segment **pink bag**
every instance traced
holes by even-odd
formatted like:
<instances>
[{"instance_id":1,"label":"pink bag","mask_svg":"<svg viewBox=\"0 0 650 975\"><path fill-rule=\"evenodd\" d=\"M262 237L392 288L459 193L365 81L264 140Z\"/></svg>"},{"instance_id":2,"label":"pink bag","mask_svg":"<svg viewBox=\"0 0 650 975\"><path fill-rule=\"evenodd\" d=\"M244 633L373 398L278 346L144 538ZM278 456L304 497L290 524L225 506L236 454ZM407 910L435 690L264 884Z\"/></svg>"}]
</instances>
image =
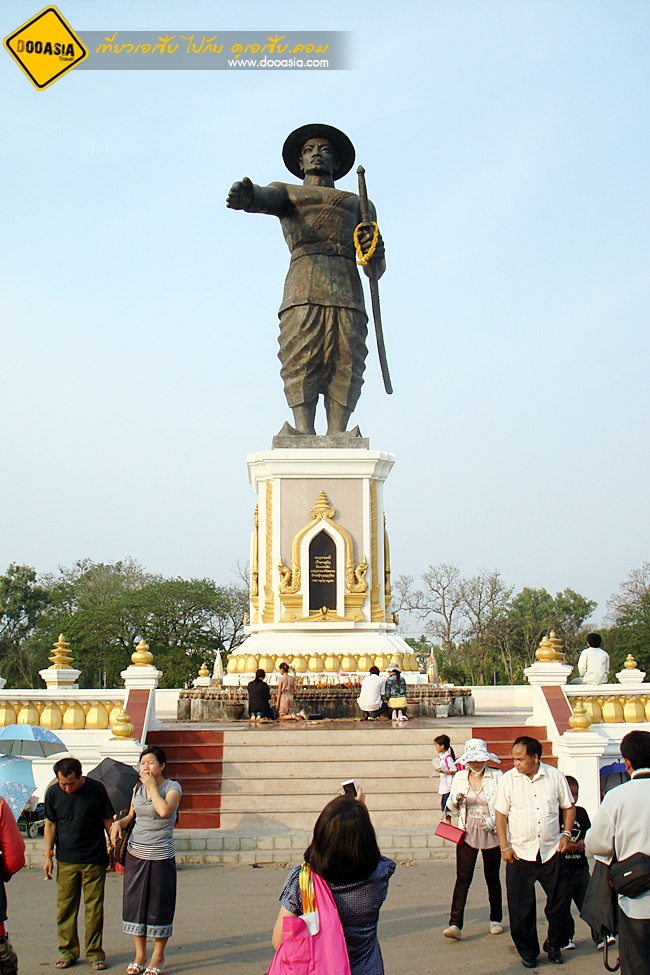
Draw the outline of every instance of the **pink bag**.
<instances>
[{"instance_id":1,"label":"pink bag","mask_svg":"<svg viewBox=\"0 0 650 975\"><path fill-rule=\"evenodd\" d=\"M318 932L310 936L305 922L302 917L290 916L283 918L283 930L282 941L268 970L268 975L351 975L346 945L341 922L333 897L327 883L306 866L302 869L310 872L318 916Z\"/></svg>"}]
</instances>

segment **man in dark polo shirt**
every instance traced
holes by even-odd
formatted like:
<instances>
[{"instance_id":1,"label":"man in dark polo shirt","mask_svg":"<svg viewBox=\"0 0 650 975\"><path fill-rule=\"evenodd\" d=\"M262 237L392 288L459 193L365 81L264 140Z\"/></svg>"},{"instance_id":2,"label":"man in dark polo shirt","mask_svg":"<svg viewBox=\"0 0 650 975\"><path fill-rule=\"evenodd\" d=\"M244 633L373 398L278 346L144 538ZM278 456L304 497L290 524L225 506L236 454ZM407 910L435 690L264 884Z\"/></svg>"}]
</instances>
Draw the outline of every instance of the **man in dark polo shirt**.
<instances>
[{"instance_id":1,"label":"man in dark polo shirt","mask_svg":"<svg viewBox=\"0 0 650 975\"><path fill-rule=\"evenodd\" d=\"M102 945L104 888L107 860L106 834L110 831L114 811L102 782L83 776L80 762L74 758L63 758L53 766L58 782L48 788L45 798L45 849L43 869L46 879L52 879L53 856L56 847L57 869L57 932L60 957L55 966L61 969L70 967L80 958L80 946L77 928L77 920L82 890L85 910L85 956L94 970L103 970L107 967Z\"/></svg>"}]
</instances>

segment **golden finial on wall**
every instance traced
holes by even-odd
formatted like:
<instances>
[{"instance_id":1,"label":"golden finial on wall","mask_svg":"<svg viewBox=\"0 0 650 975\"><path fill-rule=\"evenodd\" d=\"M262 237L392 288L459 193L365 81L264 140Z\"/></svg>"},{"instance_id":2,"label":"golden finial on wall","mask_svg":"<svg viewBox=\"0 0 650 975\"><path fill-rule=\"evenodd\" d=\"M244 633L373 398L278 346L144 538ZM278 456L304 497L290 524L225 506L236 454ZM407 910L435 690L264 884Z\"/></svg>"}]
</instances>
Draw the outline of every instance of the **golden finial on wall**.
<instances>
[{"instance_id":1,"label":"golden finial on wall","mask_svg":"<svg viewBox=\"0 0 650 975\"><path fill-rule=\"evenodd\" d=\"M331 507L329 501L325 492L321 490L318 494L316 500L314 507L310 512L312 519L324 518L332 519L335 513L335 509Z\"/></svg>"},{"instance_id":2,"label":"golden finial on wall","mask_svg":"<svg viewBox=\"0 0 650 975\"><path fill-rule=\"evenodd\" d=\"M589 714L586 709L582 699L578 697L575 701L572 714L569 719L569 724L571 725L573 732L585 732L590 730L591 719Z\"/></svg>"},{"instance_id":3,"label":"golden finial on wall","mask_svg":"<svg viewBox=\"0 0 650 975\"><path fill-rule=\"evenodd\" d=\"M69 651L70 644L65 641L63 634L60 634L57 642L53 644L54 649L49 659L52 664L53 669L66 669L71 667L72 663L72 657Z\"/></svg>"},{"instance_id":4,"label":"golden finial on wall","mask_svg":"<svg viewBox=\"0 0 650 975\"><path fill-rule=\"evenodd\" d=\"M538 661L547 663L561 661L564 655L562 642L552 629L549 634L543 637L536 652L536 657Z\"/></svg>"},{"instance_id":5,"label":"golden finial on wall","mask_svg":"<svg viewBox=\"0 0 650 975\"><path fill-rule=\"evenodd\" d=\"M623 665L624 669L630 669L630 670L638 668L637 662L632 654L628 654L628 655Z\"/></svg>"},{"instance_id":6,"label":"golden finial on wall","mask_svg":"<svg viewBox=\"0 0 650 975\"><path fill-rule=\"evenodd\" d=\"M148 666L152 664L153 660L153 655L150 651L148 646L144 639L141 639L134 653L132 654L131 659L134 666Z\"/></svg>"},{"instance_id":7,"label":"golden finial on wall","mask_svg":"<svg viewBox=\"0 0 650 975\"><path fill-rule=\"evenodd\" d=\"M202 678L209 677L210 675L206 662L203 662L198 672L198 676Z\"/></svg>"},{"instance_id":8,"label":"golden finial on wall","mask_svg":"<svg viewBox=\"0 0 650 975\"><path fill-rule=\"evenodd\" d=\"M132 738L134 731L134 725L131 723L129 715L123 707L117 714L115 722L111 728L113 739L120 740L127 740Z\"/></svg>"}]
</instances>

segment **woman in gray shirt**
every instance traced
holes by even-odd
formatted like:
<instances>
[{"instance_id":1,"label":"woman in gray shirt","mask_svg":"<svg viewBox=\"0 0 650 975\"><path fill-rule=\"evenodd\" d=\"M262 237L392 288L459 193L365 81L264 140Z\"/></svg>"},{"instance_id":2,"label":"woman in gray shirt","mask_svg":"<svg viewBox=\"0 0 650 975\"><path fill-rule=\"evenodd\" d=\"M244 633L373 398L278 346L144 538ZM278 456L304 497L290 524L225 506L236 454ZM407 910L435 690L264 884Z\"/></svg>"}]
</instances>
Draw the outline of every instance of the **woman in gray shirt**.
<instances>
[{"instance_id":1,"label":"woman in gray shirt","mask_svg":"<svg viewBox=\"0 0 650 975\"><path fill-rule=\"evenodd\" d=\"M128 975L160 975L164 964L164 954L167 940L171 936L176 897L176 869L173 832L182 790L179 783L164 776L166 761L165 751L157 746L147 746L140 755L140 783L134 791L131 806L127 816L113 824L110 837L113 843L135 817L135 824L128 841L123 894L123 932L134 936L135 948L135 959L127 968ZM152 955L147 964L147 937L155 939Z\"/></svg>"}]
</instances>

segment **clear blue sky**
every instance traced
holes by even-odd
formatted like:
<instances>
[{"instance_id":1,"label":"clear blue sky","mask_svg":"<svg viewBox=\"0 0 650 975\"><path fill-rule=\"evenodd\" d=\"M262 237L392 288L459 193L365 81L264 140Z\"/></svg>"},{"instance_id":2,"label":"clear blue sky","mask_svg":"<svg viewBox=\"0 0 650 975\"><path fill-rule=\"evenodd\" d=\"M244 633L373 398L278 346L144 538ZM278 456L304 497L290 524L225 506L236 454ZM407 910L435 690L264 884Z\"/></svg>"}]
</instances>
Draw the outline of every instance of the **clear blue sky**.
<instances>
[{"instance_id":1,"label":"clear blue sky","mask_svg":"<svg viewBox=\"0 0 650 975\"><path fill-rule=\"evenodd\" d=\"M2 175L0 505L0 571L17 561L47 572L85 556L104 562L131 555L153 572L230 581L236 561L247 561L254 496L247 479L246 453L267 449L288 415L277 363L277 313L289 256L276 219L227 211L223 200L232 181L247 174L259 184L286 177L279 151L288 132L307 121L326 121L347 131L365 168L387 248L388 269L381 283L384 324L395 395L385 396L373 347L355 420L374 447L397 455L385 494L394 574L418 574L432 562L457 561L465 574L496 567L512 585L575 589L603 605L629 571L650 557L648 507L650 195L648 191L650 7L646 0L429 0L425 2L224 4L174 0L62 0L58 7L76 30L354 30L353 69L345 72L72 72L43 92L35 90L3 49L0 53L0 171ZM3 38L41 8L24 0L2 0L0 26ZM355 190L353 174L339 185Z\"/></svg>"}]
</instances>

